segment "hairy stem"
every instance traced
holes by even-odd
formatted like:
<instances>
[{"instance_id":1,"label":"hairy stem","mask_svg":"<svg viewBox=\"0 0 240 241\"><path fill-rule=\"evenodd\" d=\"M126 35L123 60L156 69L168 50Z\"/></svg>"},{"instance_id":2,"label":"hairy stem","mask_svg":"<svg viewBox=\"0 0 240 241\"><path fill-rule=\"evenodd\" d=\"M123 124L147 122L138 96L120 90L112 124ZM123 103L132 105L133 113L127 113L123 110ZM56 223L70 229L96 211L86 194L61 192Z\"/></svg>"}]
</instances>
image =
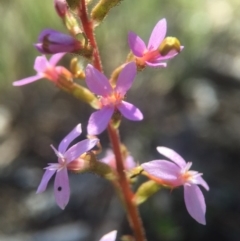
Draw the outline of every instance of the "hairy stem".
<instances>
[{"instance_id":1,"label":"hairy stem","mask_svg":"<svg viewBox=\"0 0 240 241\"><path fill-rule=\"evenodd\" d=\"M125 207L127 211L129 221L134 234L135 238L136 241L145 241L145 235L144 231L137 207L134 201L134 195L131 189L124 170L123 160L120 147L120 139L118 133L118 132L110 123L108 126L108 132L115 156L116 160L117 172L119 176L119 185L121 189L122 197L125 204Z\"/></svg>"},{"instance_id":2,"label":"hairy stem","mask_svg":"<svg viewBox=\"0 0 240 241\"><path fill-rule=\"evenodd\" d=\"M88 17L86 4L85 0L81 0L79 4L78 11L79 17L81 20L84 32L86 35L90 43L93 48L93 64L95 68L102 72L102 67L99 52L98 48L94 34L92 21L90 21Z\"/></svg>"},{"instance_id":3,"label":"hairy stem","mask_svg":"<svg viewBox=\"0 0 240 241\"><path fill-rule=\"evenodd\" d=\"M114 186L121 187L116 189L121 191L120 195L124 202L130 224L134 234L136 241L145 241L145 235L144 231L137 207L134 201L134 195L131 189L124 170L123 160L121 150L121 144L118 132L112 125L113 124L109 123L108 128L108 132L110 140L112 145L116 160L117 171L118 177L118 184ZM102 68L101 61L96 40L94 34L92 21L89 21L87 11L85 0L80 0L78 8L78 13L82 23L83 29L90 43L94 50L93 55L93 66L103 73Z\"/></svg>"}]
</instances>

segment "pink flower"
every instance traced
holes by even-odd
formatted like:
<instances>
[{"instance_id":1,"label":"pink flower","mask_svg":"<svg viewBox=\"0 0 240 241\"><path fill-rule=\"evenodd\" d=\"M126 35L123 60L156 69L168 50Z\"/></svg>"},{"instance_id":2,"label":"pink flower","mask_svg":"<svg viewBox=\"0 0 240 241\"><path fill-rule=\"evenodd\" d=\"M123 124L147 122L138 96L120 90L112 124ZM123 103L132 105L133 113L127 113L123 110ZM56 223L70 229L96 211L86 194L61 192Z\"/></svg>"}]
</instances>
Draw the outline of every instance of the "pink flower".
<instances>
[{"instance_id":1,"label":"pink flower","mask_svg":"<svg viewBox=\"0 0 240 241\"><path fill-rule=\"evenodd\" d=\"M167 63L162 61L165 61L172 58L178 54L178 51L174 48L171 50L165 55L164 56L160 54L159 47L160 47L162 42L163 42L166 35L167 28L167 24L166 19L161 19L156 25L153 30L150 37L147 48L143 40L137 35L133 32L129 32L128 39L129 46L134 55L137 57L137 63L144 66L146 64L151 67L166 67ZM181 45L180 50L184 49Z\"/></svg>"},{"instance_id":2,"label":"pink flower","mask_svg":"<svg viewBox=\"0 0 240 241\"><path fill-rule=\"evenodd\" d=\"M157 147L158 152L163 155L169 158L172 162L164 160L154 160L147 163L143 163L141 166L147 173L149 177L153 179L157 182L161 184L169 186L173 188L183 185L184 189L184 198L187 210L192 217L198 222L205 225L206 223L205 218L206 206L204 197L198 185L202 185L206 190L210 190L208 186L204 179L202 178L202 174L195 171L189 170L192 165L191 162L186 163L184 159L178 154L174 151L168 148L164 147Z\"/></svg>"},{"instance_id":3,"label":"pink flower","mask_svg":"<svg viewBox=\"0 0 240 241\"><path fill-rule=\"evenodd\" d=\"M36 70L37 74L33 76L29 77L13 82L14 87L15 86L19 86L31 83L43 78L49 79L50 81L57 82L57 81L62 74L66 75L71 76L71 74L68 70L61 66L56 66L56 65L59 61L65 54L66 53L60 53L52 56L49 61L47 60L46 56L37 56L34 65L34 69Z\"/></svg>"},{"instance_id":4,"label":"pink flower","mask_svg":"<svg viewBox=\"0 0 240 241\"><path fill-rule=\"evenodd\" d=\"M81 49L82 49L82 45L80 41L77 40L71 36L57 31L52 29L44 29L40 34L38 38L38 43L35 44L35 46L39 52L43 53L44 54L52 54L66 52L76 52Z\"/></svg>"},{"instance_id":5,"label":"pink flower","mask_svg":"<svg viewBox=\"0 0 240 241\"><path fill-rule=\"evenodd\" d=\"M102 162L109 165L110 166L115 169L116 169L116 161L115 156L112 150L107 150L106 155L105 157L100 160ZM125 170L129 170L134 168L135 166L136 168L136 162L135 162L133 157L129 155L128 155L124 161L124 164Z\"/></svg>"},{"instance_id":6,"label":"pink flower","mask_svg":"<svg viewBox=\"0 0 240 241\"><path fill-rule=\"evenodd\" d=\"M101 133L107 126L115 110L117 110L126 118L135 121L139 121L143 119L143 116L140 110L133 105L123 100L127 91L129 90L132 85L134 78L136 74L136 64L132 62L125 65L125 66L119 75L117 82L116 87L113 88L110 84L108 79L101 73L91 65L89 64L86 69L86 83L90 90L94 93L100 96L99 102L100 104L100 110L93 113L90 117L87 128L89 135L97 135Z\"/></svg>"},{"instance_id":7,"label":"pink flower","mask_svg":"<svg viewBox=\"0 0 240 241\"><path fill-rule=\"evenodd\" d=\"M51 177L56 173L54 185L54 191L55 199L58 205L63 210L67 204L69 200L70 195L70 191L68 175L68 165L84 153L88 151L95 146L99 139L86 139L77 143L71 147L67 150L70 143L80 135L82 131L80 123L61 141L57 151L51 144L51 146L58 158L58 163L49 163L43 176L41 182L38 187L37 192L38 193L44 192Z\"/></svg>"},{"instance_id":8,"label":"pink flower","mask_svg":"<svg viewBox=\"0 0 240 241\"><path fill-rule=\"evenodd\" d=\"M112 231L104 235L99 241L115 241L116 240L117 232L115 229L114 231Z\"/></svg>"}]
</instances>

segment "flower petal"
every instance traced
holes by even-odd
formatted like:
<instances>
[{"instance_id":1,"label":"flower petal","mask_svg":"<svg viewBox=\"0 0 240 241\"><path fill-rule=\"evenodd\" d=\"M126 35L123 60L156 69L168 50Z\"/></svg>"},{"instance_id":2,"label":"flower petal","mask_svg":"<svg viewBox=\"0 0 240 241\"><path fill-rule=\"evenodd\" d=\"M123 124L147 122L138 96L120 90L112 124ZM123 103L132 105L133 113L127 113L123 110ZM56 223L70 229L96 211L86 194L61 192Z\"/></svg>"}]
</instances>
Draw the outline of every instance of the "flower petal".
<instances>
[{"instance_id":1,"label":"flower petal","mask_svg":"<svg viewBox=\"0 0 240 241\"><path fill-rule=\"evenodd\" d=\"M209 191L209 187L205 180L201 177L203 176L200 176L196 177L196 184L201 185L208 191Z\"/></svg>"},{"instance_id":2,"label":"flower petal","mask_svg":"<svg viewBox=\"0 0 240 241\"><path fill-rule=\"evenodd\" d=\"M104 131L105 130L113 114L114 110L114 108L112 107L106 107L102 109L91 114L91 115L89 119L87 128L88 134L93 135L97 135Z\"/></svg>"},{"instance_id":3,"label":"flower petal","mask_svg":"<svg viewBox=\"0 0 240 241\"><path fill-rule=\"evenodd\" d=\"M187 210L192 217L193 218L198 222L204 225L206 224L205 216L206 208L205 200L201 190L200 189L197 185L184 185L184 197L185 203Z\"/></svg>"},{"instance_id":4,"label":"flower petal","mask_svg":"<svg viewBox=\"0 0 240 241\"><path fill-rule=\"evenodd\" d=\"M96 139L86 139L82 141L81 141L74 145L70 148L68 149L64 155L67 160L67 163L69 163L75 159L76 159L84 153L88 151L94 147L98 142L100 140Z\"/></svg>"},{"instance_id":5,"label":"flower petal","mask_svg":"<svg viewBox=\"0 0 240 241\"><path fill-rule=\"evenodd\" d=\"M175 164L171 162L164 160L155 160L141 164L142 168L148 173L153 176L161 179L167 181L172 181L177 180L177 178L179 174L179 167Z\"/></svg>"},{"instance_id":6,"label":"flower petal","mask_svg":"<svg viewBox=\"0 0 240 241\"><path fill-rule=\"evenodd\" d=\"M128 37L128 43L130 48L134 55L138 57L142 57L145 50L147 49L145 44L143 40L137 35L133 32L129 32Z\"/></svg>"},{"instance_id":7,"label":"flower petal","mask_svg":"<svg viewBox=\"0 0 240 241\"><path fill-rule=\"evenodd\" d=\"M176 163L179 167L184 168L186 165L186 163L184 159L177 153L173 150L169 148L165 147L157 147L157 151L161 154L168 158L172 161Z\"/></svg>"},{"instance_id":8,"label":"flower petal","mask_svg":"<svg viewBox=\"0 0 240 241\"><path fill-rule=\"evenodd\" d=\"M81 124L79 124L63 139L60 143L58 149L59 152L63 154L65 153L70 143L79 136L82 132Z\"/></svg>"},{"instance_id":9,"label":"flower petal","mask_svg":"<svg viewBox=\"0 0 240 241\"><path fill-rule=\"evenodd\" d=\"M34 70L36 70L36 72L41 73L45 72L46 68L48 67L49 63L45 55L41 56L36 57L34 64Z\"/></svg>"},{"instance_id":10,"label":"flower petal","mask_svg":"<svg viewBox=\"0 0 240 241\"><path fill-rule=\"evenodd\" d=\"M115 230L113 231L111 231L111 232L104 235L99 241L115 241L117 235L117 231Z\"/></svg>"},{"instance_id":11,"label":"flower petal","mask_svg":"<svg viewBox=\"0 0 240 241\"><path fill-rule=\"evenodd\" d=\"M129 89L131 88L132 84L137 72L136 64L133 62L127 63L120 73L118 78L115 90L124 96Z\"/></svg>"},{"instance_id":12,"label":"flower petal","mask_svg":"<svg viewBox=\"0 0 240 241\"><path fill-rule=\"evenodd\" d=\"M122 101L120 105L117 106L117 107L121 113L124 117L130 120L137 121L139 121L143 119L143 115L139 109L133 105L127 102L123 101Z\"/></svg>"},{"instance_id":13,"label":"flower petal","mask_svg":"<svg viewBox=\"0 0 240 241\"><path fill-rule=\"evenodd\" d=\"M163 67L163 68L167 67L167 63L157 62L156 61L152 62L146 61L145 63L150 67L158 68Z\"/></svg>"},{"instance_id":14,"label":"flower petal","mask_svg":"<svg viewBox=\"0 0 240 241\"><path fill-rule=\"evenodd\" d=\"M167 23L165 18L163 19L161 19L155 26L153 30L149 39L148 46L148 50L155 50L159 47L161 43L164 39L166 35L167 27Z\"/></svg>"},{"instance_id":15,"label":"flower petal","mask_svg":"<svg viewBox=\"0 0 240 241\"><path fill-rule=\"evenodd\" d=\"M134 169L133 168L137 166L136 162L135 162L133 157L129 155L125 160L124 166L126 170Z\"/></svg>"},{"instance_id":16,"label":"flower petal","mask_svg":"<svg viewBox=\"0 0 240 241\"><path fill-rule=\"evenodd\" d=\"M52 55L50 59L49 60L50 65L51 63L51 66L56 66L56 65L60 60L66 53L58 53L53 55Z\"/></svg>"},{"instance_id":17,"label":"flower petal","mask_svg":"<svg viewBox=\"0 0 240 241\"><path fill-rule=\"evenodd\" d=\"M69 181L68 176L67 170L68 169L64 168L63 169L57 172L56 175L54 185L54 193L56 202L61 209L64 209L69 201L70 193Z\"/></svg>"},{"instance_id":18,"label":"flower petal","mask_svg":"<svg viewBox=\"0 0 240 241\"><path fill-rule=\"evenodd\" d=\"M29 77L19 80L18 80L14 82L13 81L13 86L20 86L28 84L36 81L45 77L41 75L36 75L34 76Z\"/></svg>"},{"instance_id":19,"label":"flower petal","mask_svg":"<svg viewBox=\"0 0 240 241\"><path fill-rule=\"evenodd\" d=\"M86 68L86 83L89 89L96 94L99 95L105 96L112 92L112 88L110 84L108 79L100 72L91 65L89 63Z\"/></svg>"},{"instance_id":20,"label":"flower petal","mask_svg":"<svg viewBox=\"0 0 240 241\"><path fill-rule=\"evenodd\" d=\"M167 55L163 56L159 55L159 57L158 57L153 61L156 62L160 62L171 59L172 58L179 54L180 53L175 50L171 50ZM183 48L183 46L181 46L181 51Z\"/></svg>"},{"instance_id":21,"label":"flower petal","mask_svg":"<svg viewBox=\"0 0 240 241\"><path fill-rule=\"evenodd\" d=\"M36 193L41 193L45 191L48 183L49 181L56 171L57 170L48 170L48 168L45 172L39 185Z\"/></svg>"}]
</instances>

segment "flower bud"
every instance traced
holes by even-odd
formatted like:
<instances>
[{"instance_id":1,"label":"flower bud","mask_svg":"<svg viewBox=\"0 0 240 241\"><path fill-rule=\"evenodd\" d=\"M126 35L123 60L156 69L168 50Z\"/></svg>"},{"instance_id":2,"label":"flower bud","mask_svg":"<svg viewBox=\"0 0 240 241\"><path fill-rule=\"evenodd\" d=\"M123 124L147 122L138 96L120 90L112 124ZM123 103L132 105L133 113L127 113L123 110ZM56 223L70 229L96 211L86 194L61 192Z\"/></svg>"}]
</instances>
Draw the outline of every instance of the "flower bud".
<instances>
[{"instance_id":1,"label":"flower bud","mask_svg":"<svg viewBox=\"0 0 240 241\"><path fill-rule=\"evenodd\" d=\"M93 9L91 13L91 16L94 22L95 26L99 25L103 20L106 16L110 10L112 8L121 2L123 0L100 0L96 6Z\"/></svg>"},{"instance_id":2,"label":"flower bud","mask_svg":"<svg viewBox=\"0 0 240 241\"><path fill-rule=\"evenodd\" d=\"M79 6L80 0L66 0L70 9L73 10L74 10Z\"/></svg>"},{"instance_id":3,"label":"flower bud","mask_svg":"<svg viewBox=\"0 0 240 241\"><path fill-rule=\"evenodd\" d=\"M166 37L162 42L159 47L159 52L162 56L166 56L170 51L174 50L179 53L181 50L181 46L180 42L177 38L173 37Z\"/></svg>"},{"instance_id":4,"label":"flower bud","mask_svg":"<svg viewBox=\"0 0 240 241\"><path fill-rule=\"evenodd\" d=\"M39 52L46 54L51 54L65 52L75 52L79 51L82 47L82 46L81 42L68 35L62 33L51 29L44 29L40 34L38 39L39 43L35 44L35 46Z\"/></svg>"},{"instance_id":5,"label":"flower bud","mask_svg":"<svg viewBox=\"0 0 240 241\"><path fill-rule=\"evenodd\" d=\"M67 4L65 0L54 0L54 6L57 13L62 19L66 14L68 10Z\"/></svg>"}]
</instances>

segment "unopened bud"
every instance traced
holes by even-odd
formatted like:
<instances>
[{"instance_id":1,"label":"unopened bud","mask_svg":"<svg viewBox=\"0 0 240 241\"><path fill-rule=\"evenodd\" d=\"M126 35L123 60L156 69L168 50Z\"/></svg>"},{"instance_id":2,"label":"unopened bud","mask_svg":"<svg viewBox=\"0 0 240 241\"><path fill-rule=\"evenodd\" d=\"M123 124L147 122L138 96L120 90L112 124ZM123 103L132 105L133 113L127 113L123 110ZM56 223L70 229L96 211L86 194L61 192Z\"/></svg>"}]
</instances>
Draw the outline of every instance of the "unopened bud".
<instances>
[{"instance_id":1,"label":"unopened bud","mask_svg":"<svg viewBox=\"0 0 240 241\"><path fill-rule=\"evenodd\" d=\"M110 9L119 4L122 0L100 0L96 6L93 9L91 13L91 16L94 22L95 26L99 25L103 20L106 16L110 10Z\"/></svg>"},{"instance_id":2,"label":"unopened bud","mask_svg":"<svg viewBox=\"0 0 240 241\"><path fill-rule=\"evenodd\" d=\"M79 6L80 0L66 0L70 9L73 10L74 10Z\"/></svg>"},{"instance_id":3,"label":"unopened bud","mask_svg":"<svg viewBox=\"0 0 240 241\"><path fill-rule=\"evenodd\" d=\"M74 78L85 79L85 74L79 63L79 61L77 57L74 57L76 58L71 59L70 66L70 70L74 77Z\"/></svg>"},{"instance_id":4,"label":"unopened bud","mask_svg":"<svg viewBox=\"0 0 240 241\"><path fill-rule=\"evenodd\" d=\"M161 55L162 56L166 56L170 51L174 50L179 53L181 50L181 46L180 42L177 38L173 37L166 37L162 42L159 47L159 52Z\"/></svg>"},{"instance_id":5,"label":"unopened bud","mask_svg":"<svg viewBox=\"0 0 240 241\"><path fill-rule=\"evenodd\" d=\"M61 18L65 17L66 14L68 10L67 4L65 0L54 0L54 6L57 13Z\"/></svg>"}]
</instances>

